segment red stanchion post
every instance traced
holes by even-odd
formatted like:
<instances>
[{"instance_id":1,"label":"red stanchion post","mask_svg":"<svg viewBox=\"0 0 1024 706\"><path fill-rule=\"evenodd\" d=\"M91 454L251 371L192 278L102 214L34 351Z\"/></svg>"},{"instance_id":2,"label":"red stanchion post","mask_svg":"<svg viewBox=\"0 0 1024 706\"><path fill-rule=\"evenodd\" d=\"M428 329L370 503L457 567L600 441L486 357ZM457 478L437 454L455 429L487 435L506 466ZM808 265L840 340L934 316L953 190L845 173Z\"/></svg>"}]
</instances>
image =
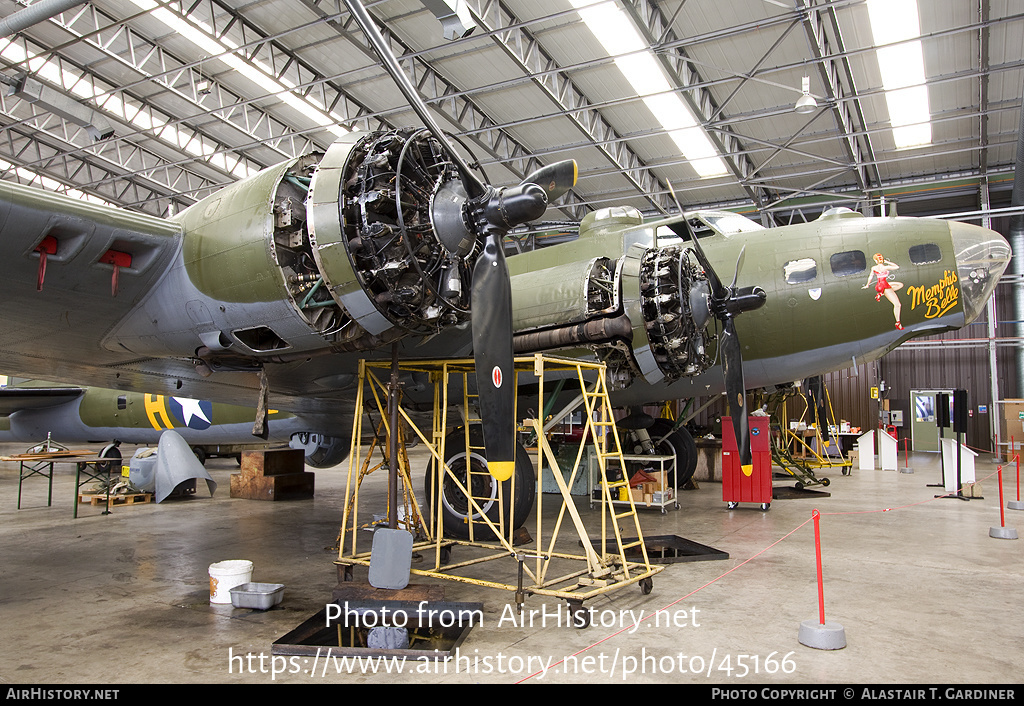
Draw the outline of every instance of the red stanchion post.
<instances>
[{"instance_id":1,"label":"red stanchion post","mask_svg":"<svg viewBox=\"0 0 1024 706\"><path fill-rule=\"evenodd\" d=\"M1000 526L1005 528L1005 515L1003 505L1003 494L1002 471L1002 465L998 465L997 471L999 494L1000 520Z\"/></svg>"},{"instance_id":2,"label":"red stanchion post","mask_svg":"<svg viewBox=\"0 0 1024 706\"><path fill-rule=\"evenodd\" d=\"M1006 539L1018 539L1017 529L1005 527L1005 517L1003 505L1002 465L997 466L997 473L999 489L1000 526L990 528L990 537Z\"/></svg>"},{"instance_id":3,"label":"red stanchion post","mask_svg":"<svg viewBox=\"0 0 1024 706\"><path fill-rule=\"evenodd\" d=\"M812 511L812 515L814 526L817 584L818 589L819 623L825 625L824 597L823 590L823 577L821 553L820 530L820 512L816 509Z\"/></svg>"},{"instance_id":4,"label":"red stanchion post","mask_svg":"<svg viewBox=\"0 0 1024 706\"><path fill-rule=\"evenodd\" d=\"M1013 456L1016 466L1016 499L1008 501L1005 506L1009 509L1018 510L1024 510L1024 504L1021 500L1020 487L1020 455L1019 451Z\"/></svg>"},{"instance_id":5,"label":"red stanchion post","mask_svg":"<svg viewBox=\"0 0 1024 706\"><path fill-rule=\"evenodd\" d=\"M904 438L905 458L905 467L900 471L908 474L913 473L913 469L909 468L909 438Z\"/></svg>"},{"instance_id":6,"label":"red stanchion post","mask_svg":"<svg viewBox=\"0 0 1024 706\"><path fill-rule=\"evenodd\" d=\"M798 639L801 644L814 648L830 650L841 649L846 646L845 632L843 626L833 622L826 623L825 619L820 529L820 513L816 508L812 513L814 528L816 571L818 595L818 620L804 620L800 625Z\"/></svg>"}]
</instances>

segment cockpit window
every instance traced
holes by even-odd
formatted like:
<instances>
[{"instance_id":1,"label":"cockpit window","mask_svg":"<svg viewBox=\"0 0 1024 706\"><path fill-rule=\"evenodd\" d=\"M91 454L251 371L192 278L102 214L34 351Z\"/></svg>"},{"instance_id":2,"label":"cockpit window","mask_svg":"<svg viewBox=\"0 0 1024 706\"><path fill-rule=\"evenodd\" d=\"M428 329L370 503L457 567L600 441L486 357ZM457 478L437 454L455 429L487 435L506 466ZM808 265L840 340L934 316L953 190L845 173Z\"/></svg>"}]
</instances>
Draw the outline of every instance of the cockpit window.
<instances>
[{"instance_id":1,"label":"cockpit window","mask_svg":"<svg viewBox=\"0 0 1024 706\"><path fill-rule=\"evenodd\" d=\"M756 231L765 229L763 226L745 217L738 214L727 212L702 212L700 215L705 219L712 228L726 235L736 233Z\"/></svg>"},{"instance_id":2,"label":"cockpit window","mask_svg":"<svg viewBox=\"0 0 1024 706\"><path fill-rule=\"evenodd\" d=\"M687 220L691 230L697 238L704 238L719 234L729 236L739 233L743 233L766 230L764 226L741 215L723 211L699 211L687 214ZM683 239L668 226L659 226L656 232L657 241L660 246L679 242Z\"/></svg>"},{"instance_id":3,"label":"cockpit window","mask_svg":"<svg viewBox=\"0 0 1024 706\"><path fill-rule=\"evenodd\" d=\"M787 284L799 284L811 281L815 279L817 275L817 265L815 260L811 258L804 258L797 260L789 261L784 266L784 273Z\"/></svg>"},{"instance_id":4,"label":"cockpit window","mask_svg":"<svg viewBox=\"0 0 1024 706\"><path fill-rule=\"evenodd\" d=\"M830 264L833 275L839 277L843 277L858 274L864 272L867 266L865 254L861 251L848 251L834 254L830 257Z\"/></svg>"},{"instance_id":5,"label":"cockpit window","mask_svg":"<svg viewBox=\"0 0 1024 706\"><path fill-rule=\"evenodd\" d=\"M927 244L914 245L909 248L909 254L911 262L918 265L923 264L937 262L941 260L941 252L939 248L936 244L929 243Z\"/></svg>"}]
</instances>

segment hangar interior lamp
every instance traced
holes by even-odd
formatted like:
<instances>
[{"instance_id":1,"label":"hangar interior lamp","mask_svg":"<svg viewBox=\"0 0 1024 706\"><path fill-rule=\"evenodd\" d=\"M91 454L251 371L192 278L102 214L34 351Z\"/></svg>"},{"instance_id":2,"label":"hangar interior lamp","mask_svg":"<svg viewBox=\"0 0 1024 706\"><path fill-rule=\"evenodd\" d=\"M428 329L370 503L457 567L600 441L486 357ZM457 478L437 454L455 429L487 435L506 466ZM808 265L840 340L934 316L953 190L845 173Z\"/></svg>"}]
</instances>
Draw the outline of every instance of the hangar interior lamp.
<instances>
[{"instance_id":1,"label":"hangar interior lamp","mask_svg":"<svg viewBox=\"0 0 1024 706\"><path fill-rule=\"evenodd\" d=\"M817 109L818 105L814 97L810 95L810 81L809 76L804 76L802 80L802 95L797 101L794 107L795 112L802 114L806 114L812 112Z\"/></svg>"}]
</instances>

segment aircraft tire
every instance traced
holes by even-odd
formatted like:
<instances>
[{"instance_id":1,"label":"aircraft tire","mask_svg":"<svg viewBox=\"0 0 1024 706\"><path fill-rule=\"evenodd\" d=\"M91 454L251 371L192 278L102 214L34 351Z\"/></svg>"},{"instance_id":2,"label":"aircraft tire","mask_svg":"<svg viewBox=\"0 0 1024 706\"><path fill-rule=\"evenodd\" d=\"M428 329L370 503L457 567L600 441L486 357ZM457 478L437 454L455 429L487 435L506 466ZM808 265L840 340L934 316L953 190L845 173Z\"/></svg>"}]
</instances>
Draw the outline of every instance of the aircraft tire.
<instances>
[{"instance_id":1,"label":"aircraft tire","mask_svg":"<svg viewBox=\"0 0 1024 706\"><path fill-rule=\"evenodd\" d=\"M532 464L525 449L517 443L515 467L515 496L512 503L506 505L506 529L510 519L512 529L517 529L525 523L533 506L536 490L536 481ZM446 536L464 539L469 538L469 503L452 478L441 483L442 491L440 502L444 531ZM488 474L474 474L475 487L470 490L475 498L490 498L486 501L477 500L485 514L495 525L499 527L500 507L497 500L499 482ZM467 458L464 430L458 430L446 436L445 445L446 462L461 482L465 483ZM436 526L436 517L433 511L436 473L429 464L427 470L424 486L432 527ZM474 539L494 539L493 533L482 520L474 520ZM480 451L472 450L468 458L474 470L486 470L486 460ZM470 446L483 446L482 433L478 428L470 431ZM508 498L512 491L512 479L499 483L502 487L502 497Z\"/></svg>"},{"instance_id":2,"label":"aircraft tire","mask_svg":"<svg viewBox=\"0 0 1024 706\"><path fill-rule=\"evenodd\" d=\"M668 434L657 449L658 453L664 455L676 455L676 476L674 484L670 481L670 485L680 488L686 484L692 477L696 469L697 461L697 450L695 442L689 432L683 426L672 431L673 422L669 420L660 418L655 420L647 432L652 440L657 440Z\"/></svg>"},{"instance_id":3,"label":"aircraft tire","mask_svg":"<svg viewBox=\"0 0 1024 706\"><path fill-rule=\"evenodd\" d=\"M116 471L120 472L120 462L122 455L116 444L110 444L102 449L98 456L104 458L115 459L118 463L112 461L96 463L95 468L100 471L110 473Z\"/></svg>"}]
</instances>

